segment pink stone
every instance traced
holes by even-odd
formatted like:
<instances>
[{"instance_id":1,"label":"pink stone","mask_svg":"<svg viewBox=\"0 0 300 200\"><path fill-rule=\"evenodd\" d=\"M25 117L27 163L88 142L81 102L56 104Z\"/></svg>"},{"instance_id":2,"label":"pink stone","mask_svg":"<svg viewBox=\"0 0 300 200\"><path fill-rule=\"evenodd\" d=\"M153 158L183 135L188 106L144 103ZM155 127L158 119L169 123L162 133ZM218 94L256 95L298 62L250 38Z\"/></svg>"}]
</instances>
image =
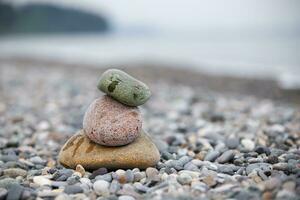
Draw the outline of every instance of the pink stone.
<instances>
[{"instance_id":1,"label":"pink stone","mask_svg":"<svg viewBox=\"0 0 300 200\"><path fill-rule=\"evenodd\" d=\"M96 143L106 146L119 146L128 144L132 142L139 136L142 129L142 118L139 110L137 107L133 107L127 106L118 102L110 97L106 95L97 99L90 105L85 114L83 121L83 128L85 133L90 139Z\"/></svg>"}]
</instances>

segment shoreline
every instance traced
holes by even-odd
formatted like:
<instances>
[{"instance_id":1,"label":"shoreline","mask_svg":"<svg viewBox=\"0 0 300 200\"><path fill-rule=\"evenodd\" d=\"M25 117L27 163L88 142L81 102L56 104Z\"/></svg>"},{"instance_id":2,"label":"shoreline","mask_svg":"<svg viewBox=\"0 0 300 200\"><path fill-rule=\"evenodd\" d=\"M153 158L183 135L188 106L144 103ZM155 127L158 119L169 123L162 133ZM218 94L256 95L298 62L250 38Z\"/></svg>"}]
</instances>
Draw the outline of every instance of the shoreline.
<instances>
[{"instance_id":1,"label":"shoreline","mask_svg":"<svg viewBox=\"0 0 300 200\"><path fill-rule=\"evenodd\" d=\"M143 62L137 62L135 63L128 63L122 64L120 68L127 71L132 74L140 77L146 80L152 81L161 80L174 84L183 84L191 87L197 91L202 92L205 90L217 92L232 95L247 95L259 98L264 98L286 103L300 105L300 90L298 89L289 90L280 88L275 80L270 79L252 78L247 78L228 76L213 75L201 72L198 70L193 70L190 68L185 69L178 67L174 67L166 64ZM69 69L69 68L86 71L97 71L99 74L108 68L117 67L118 65L104 67L93 64L79 63L77 64L65 62L24 57L11 57L7 58L0 58L0 69L7 65L11 65L22 68L26 67L31 68L39 67L45 68L49 67L54 68Z\"/></svg>"}]
</instances>

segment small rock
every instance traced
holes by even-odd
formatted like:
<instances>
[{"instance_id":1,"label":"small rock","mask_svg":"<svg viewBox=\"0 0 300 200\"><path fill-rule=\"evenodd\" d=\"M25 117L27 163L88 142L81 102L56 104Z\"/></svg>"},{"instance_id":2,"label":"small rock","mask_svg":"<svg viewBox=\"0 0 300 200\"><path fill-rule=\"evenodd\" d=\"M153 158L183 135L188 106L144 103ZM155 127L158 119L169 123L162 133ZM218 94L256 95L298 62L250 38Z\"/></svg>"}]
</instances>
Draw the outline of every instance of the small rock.
<instances>
[{"instance_id":1,"label":"small rock","mask_svg":"<svg viewBox=\"0 0 300 200\"><path fill-rule=\"evenodd\" d=\"M137 182L146 177L146 176L145 172L135 172L134 175L134 182Z\"/></svg>"},{"instance_id":2,"label":"small rock","mask_svg":"<svg viewBox=\"0 0 300 200\"><path fill-rule=\"evenodd\" d=\"M109 182L102 180L98 180L93 184L93 188L96 193L96 194L100 195L105 196L109 195L109 186L110 186Z\"/></svg>"},{"instance_id":3,"label":"small rock","mask_svg":"<svg viewBox=\"0 0 300 200\"><path fill-rule=\"evenodd\" d=\"M246 173L249 175L252 171L257 170L261 170L268 176L272 175L271 174L272 166L270 164L266 163L253 163L255 164L251 164L246 167Z\"/></svg>"},{"instance_id":4,"label":"small rock","mask_svg":"<svg viewBox=\"0 0 300 200\"><path fill-rule=\"evenodd\" d=\"M33 178L33 182L41 186L48 185L50 186L52 183L52 181L42 176L36 176L34 177Z\"/></svg>"},{"instance_id":5,"label":"small rock","mask_svg":"<svg viewBox=\"0 0 300 200\"><path fill-rule=\"evenodd\" d=\"M15 161L19 161L17 160L19 159L17 155L13 154L8 154L10 155L2 155L0 158L3 162Z\"/></svg>"},{"instance_id":6,"label":"small rock","mask_svg":"<svg viewBox=\"0 0 300 200\"><path fill-rule=\"evenodd\" d=\"M284 171L288 170L288 166L289 168L288 163L281 162L279 163L273 164L273 169L275 170L279 170Z\"/></svg>"},{"instance_id":7,"label":"small rock","mask_svg":"<svg viewBox=\"0 0 300 200\"><path fill-rule=\"evenodd\" d=\"M134 141L140 135L142 128L142 118L139 109L136 107L132 107L124 105L116 101L108 96L103 96L95 100L88 108L84 116L83 123L83 128L85 133L89 139L98 144L106 146L120 146L128 144Z\"/></svg>"},{"instance_id":8,"label":"small rock","mask_svg":"<svg viewBox=\"0 0 300 200\"><path fill-rule=\"evenodd\" d=\"M159 173L157 169L155 168L150 167L146 169L146 174L148 179L150 180L159 181L159 179L160 179L158 175Z\"/></svg>"},{"instance_id":9,"label":"small rock","mask_svg":"<svg viewBox=\"0 0 300 200\"><path fill-rule=\"evenodd\" d=\"M104 180L108 182L111 182L112 180L112 175L110 173L106 173L108 174L100 175L96 176L95 179L98 180Z\"/></svg>"},{"instance_id":10,"label":"small rock","mask_svg":"<svg viewBox=\"0 0 300 200\"><path fill-rule=\"evenodd\" d=\"M98 169L93 171L91 176L88 178L93 179L97 176L100 175L104 175L104 174L108 173L108 172L107 168L104 168L102 167Z\"/></svg>"},{"instance_id":11,"label":"small rock","mask_svg":"<svg viewBox=\"0 0 300 200\"><path fill-rule=\"evenodd\" d=\"M208 186L204 183L197 181L193 181L191 184L191 188L196 191L203 192L204 192L208 190Z\"/></svg>"},{"instance_id":12,"label":"small rock","mask_svg":"<svg viewBox=\"0 0 300 200\"><path fill-rule=\"evenodd\" d=\"M30 158L29 161L35 164L45 165L47 161L43 160L41 157L37 156Z\"/></svg>"},{"instance_id":13,"label":"small rock","mask_svg":"<svg viewBox=\"0 0 300 200\"><path fill-rule=\"evenodd\" d=\"M1 179L0 182L0 188L3 188L8 189L13 185L18 184L18 181L12 178L3 178L5 179Z\"/></svg>"},{"instance_id":14,"label":"small rock","mask_svg":"<svg viewBox=\"0 0 300 200\"><path fill-rule=\"evenodd\" d=\"M132 171L133 170L126 170L126 178L127 182L133 182L134 180L134 175Z\"/></svg>"},{"instance_id":15,"label":"small rock","mask_svg":"<svg viewBox=\"0 0 300 200\"><path fill-rule=\"evenodd\" d=\"M266 190L272 191L273 190L279 187L280 187L281 182L280 179L276 178L272 178L270 179L265 181L264 183Z\"/></svg>"},{"instance_id":16,"label":"small rock","mask_svg":"<svg viewBox=\"0 0 300 200\"><path fill-rule=\"evenodd\" d=\"M265 153L266 155L270 155L270 153L271 153L269 148L267 147L259 146L257 147L253 150L259 154L261 154Z\"/></svg>"},{"instance_id":17,"label":"small rock","mask_svg":"<svg viewBox=\"0 0 300 200\"><path fill-rule=\"evenodd\" d=\"M3 172L3 174L12 178L15 178L19 176L25 177L27 175L27 171L24 170L19 168L12 168L8 169L5 169Z\"/></svg>"},{"instance_id":18,"label":"small rock","mask_svg":"<svg viewBox=\"0 0 300 200\"><path fill-rule=\"evenodd\" d=\"M219 157L220 153L219 151L211 150L213 151L209 151L206 155L204 159L206 161L214 162L212 161L214 161Z\"/></svg>"},{"instance_id":19,"label":"small rock","mask_svg":"<svg viewBox=\"0 0 300 200\"><path fill-rule=\"evenodd\" d=\"M5 188L0 188L0 200L5 200L8 192Z\"/></svg>"},{"instance_id":20,"label":"small rock","mask_svg":"<svg viewBox=\"0 0 300 200\"><path fill-rule=\"evenodd\" d=\"M241 143L245 149L249 151L253 151L255 147L255 144L252 140L248 139L243 139L242 138Z\"/></svg>"},{"instance_id":21,"label":"small rock","mask_svg":"<svg viewBox=\"0 0 300 200\"><path fill-rule=\"evenodd\" d=\"M188 163L184 165L184 170L195 171L199 171L199 168L194 164L192 162L188 162Z\"/></svg>"},{"instance_id":22,"label":"small rock","mask_svg":"<svg viewBox=\"0 0 300 200\"><path fill-rule=\"evenodd\" d=\"M69 185L73 185L79 182L80 180L80 176L73 175L66 180L66 181ZM53 183L52 184L53 186Z\"/></svg>"},{"instance_id":23,"label":"small rock","mask_svg":"<svg viewBox=\"0 0 300 200\"><path fill-rule=\"evenodd\" d=\"M177 175L177 180L180 184L185 185L190 184L192 181L192 177L187 173L181 173L178 177Z\"/></svg>"},{"instance_id":24,"label":"small rock","mask_svg":"<svg viewBox=\"0 0 300 200\"><path fill-rule=\"evenodd\" d=\"M127 195L121 195L123 196L119 196L118 200L135 200L135 198L131 196Z\"/></svg>"},{"instance_id":25,"label":"small rock","mask_svg":"<svg viewBox=\"0 0 300 200\"><path fill-rule=\"evenodd\" d=\"M68 183L64 181L51 181L51 185L53 188L57 188L64 187L68 185Z\"/></svg>"},{"instance_id":26,"label":"small rock","mask_svg":"<svg viewBox=\"0 0 300 200\"><path fill-rule=\"evenodd\" d=\"M233 150L230 150L226 151L217 159L218 163L222 163L221 164L229 162L234 158L234 152Z\"/></svg>"},{"instance_id":27,"label":"small rock","mask_svg":"<svg viewBox=\"0 0 300 200\"><path fill-rule=\"evenodd\" d=\"M206 176L201 180L210 187L212 187L216 185L217 183L215 176L214 176L210 174Z\"/></svg>"},{"instance_id":28,"label":"small rock","mask_svg":"<svg viewBox=\"0 0 300 200\"><path fill-rule=\"evenodd\" d=\"M17 200L21 199L22 193L24 189L24 187L18 184L13 184L10 188L7 194L6 200Z\"/></svg>"},{"instance_id":29,"label":"small rock","mask_svg":"<svg viewBox=\"0 0 300 200\"><path fill-rule=\"evenodd\" d=\"M124 104L131 106L138 106L143 104L150 98L151 94L150 90L148 86L142 82L136 79L124 72L120 70L115 69L111 69L106 71L101 75L98 85L98 89L109 95L118 101Z\"/></svg>"},{"instance_id":30,"label":"small rock","mask_svg":"<svg viewBox=\"0 0 300 200\"><path fill-rule=\"evenodd\" d=\"M64 193L69 194L73 194L82 193L83 191L83 190L80 186L74 185L68 185L70 186L66 186L64 190Z\"/></svg>"},{"instance_id":31,"label":"small rock","mask_svg":"<svg viewBox=\"0 0 300 200\"><path fill-rule=\"evenodd\" d=\"M116 179L122 184L126 183L127 182L126 171L125 171L121 169L120 169L115 172L117 176Z\"/></svg>"},{"instance_id":32,"label":"small rock","mask_svg":"<svg viewBox=\"0 0 300 200\"><path fill-rule=\"evenodd\" d=\"M226 146L231 149L234 149L238 147L239 143L239 138L231 137L227 139L226 142Z\"/></svg>"},{"instance_id":33,"label":"small rock","mask_svg":"<svg viewBox=\"0 0 300 200\"><path fill-rule=\"evenodd\" d=\"M59 181L63 181L67 180L71 175L72 177L73 171L74 170L66 169L62 169L57 171L53 174L53 180Z\"/></svg>"},{"instance_id":34,"label":"small rock","mask_svg":"<svg viewBox=\"0 0 300 200\"><path fill-rule=\"evenodd\" d=\"M109 189L110 193L114 194L118 192L119 191L121 187L120 183L116 180L113 180L110 185Z\"/></svg>"},{"instance_id":35,"label":"small rock","mask_svg":"<svg viewBox=\"0 0 300 200\"><path fill-rule=\"evenodd\" d=\"M162 154L162 158L166 160L174 159L174 156L170 153L167 151L163 151Z\"/></svg>"},{"instance_id":36,"label":"small rock","mask_svg":"<svg viewBox=\"0 0 300 200\"><path fill-rule=\"evenodd\" d=\"M137 189L136 190L140 192L145 193L150 189L139 182L136 182L136 184L135 182L133 186Z\"/></svg>"},{"instance_id":37,"label":"small rock","mask_svg":"<svg viewBox=\"0 0 300 200\"><path fill-rule=\"evenodd\" d=\"M84 166L82 166L79 164L77 165L75 170L81 174L82 176L82 178L85 174L85 169L82 167Z\"/></svg>"}]
</instances>

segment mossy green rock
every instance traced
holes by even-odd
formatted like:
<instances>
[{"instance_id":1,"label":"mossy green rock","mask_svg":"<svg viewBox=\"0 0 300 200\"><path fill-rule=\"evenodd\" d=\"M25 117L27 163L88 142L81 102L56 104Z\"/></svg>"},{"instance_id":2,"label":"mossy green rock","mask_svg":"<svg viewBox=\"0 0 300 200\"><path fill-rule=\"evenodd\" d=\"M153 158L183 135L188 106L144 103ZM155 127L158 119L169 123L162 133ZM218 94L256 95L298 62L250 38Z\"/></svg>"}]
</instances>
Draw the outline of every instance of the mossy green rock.
<instances>
[{"instance_id":1,"label":"mossy green rock","mask_svg":"<svg viewBox=\"0 0 300 200\"><path fill-rule=\"evenodd\" d=\"M106 71L105 71L100 78L98 85L98 89L102 91L116 100L124 104L131 106L138 106L143 104L150 98L151 94L150 90L148 86L142 82L136 79L124 72L120 70L114 69L110 69Z\"/></svg>"}]
</instances>

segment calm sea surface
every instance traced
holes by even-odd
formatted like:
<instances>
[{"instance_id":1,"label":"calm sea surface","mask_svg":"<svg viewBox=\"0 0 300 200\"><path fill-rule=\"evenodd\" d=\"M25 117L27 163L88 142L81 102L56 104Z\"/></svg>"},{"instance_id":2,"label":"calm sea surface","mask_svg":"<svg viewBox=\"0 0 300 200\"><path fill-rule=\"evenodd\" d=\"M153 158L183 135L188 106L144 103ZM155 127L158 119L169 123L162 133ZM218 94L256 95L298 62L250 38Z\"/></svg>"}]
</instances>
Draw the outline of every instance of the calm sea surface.
<instances>
[{"instance_id":1,"label":"calm sea surface","mask_svg":"<svg viewBox=\"0 0 300 200\"><path fill-rule=\"evenodd\" d=\"M270 78L276 79L283 88L300 88L300 38L270 38L266 37L262 38L217 38L200 36L196 34L158 35L131 36L124 34L99 35L95 34L79 34L75 35L64 35L0 37L0 57L16 56L31 57L74 63L100 64L98 66L113 65L120 65L133 62L162 63L171 66L183 68L187 67L207 73L219 75L227 75L243 77Z\"/></svg>"}]
</instances>

